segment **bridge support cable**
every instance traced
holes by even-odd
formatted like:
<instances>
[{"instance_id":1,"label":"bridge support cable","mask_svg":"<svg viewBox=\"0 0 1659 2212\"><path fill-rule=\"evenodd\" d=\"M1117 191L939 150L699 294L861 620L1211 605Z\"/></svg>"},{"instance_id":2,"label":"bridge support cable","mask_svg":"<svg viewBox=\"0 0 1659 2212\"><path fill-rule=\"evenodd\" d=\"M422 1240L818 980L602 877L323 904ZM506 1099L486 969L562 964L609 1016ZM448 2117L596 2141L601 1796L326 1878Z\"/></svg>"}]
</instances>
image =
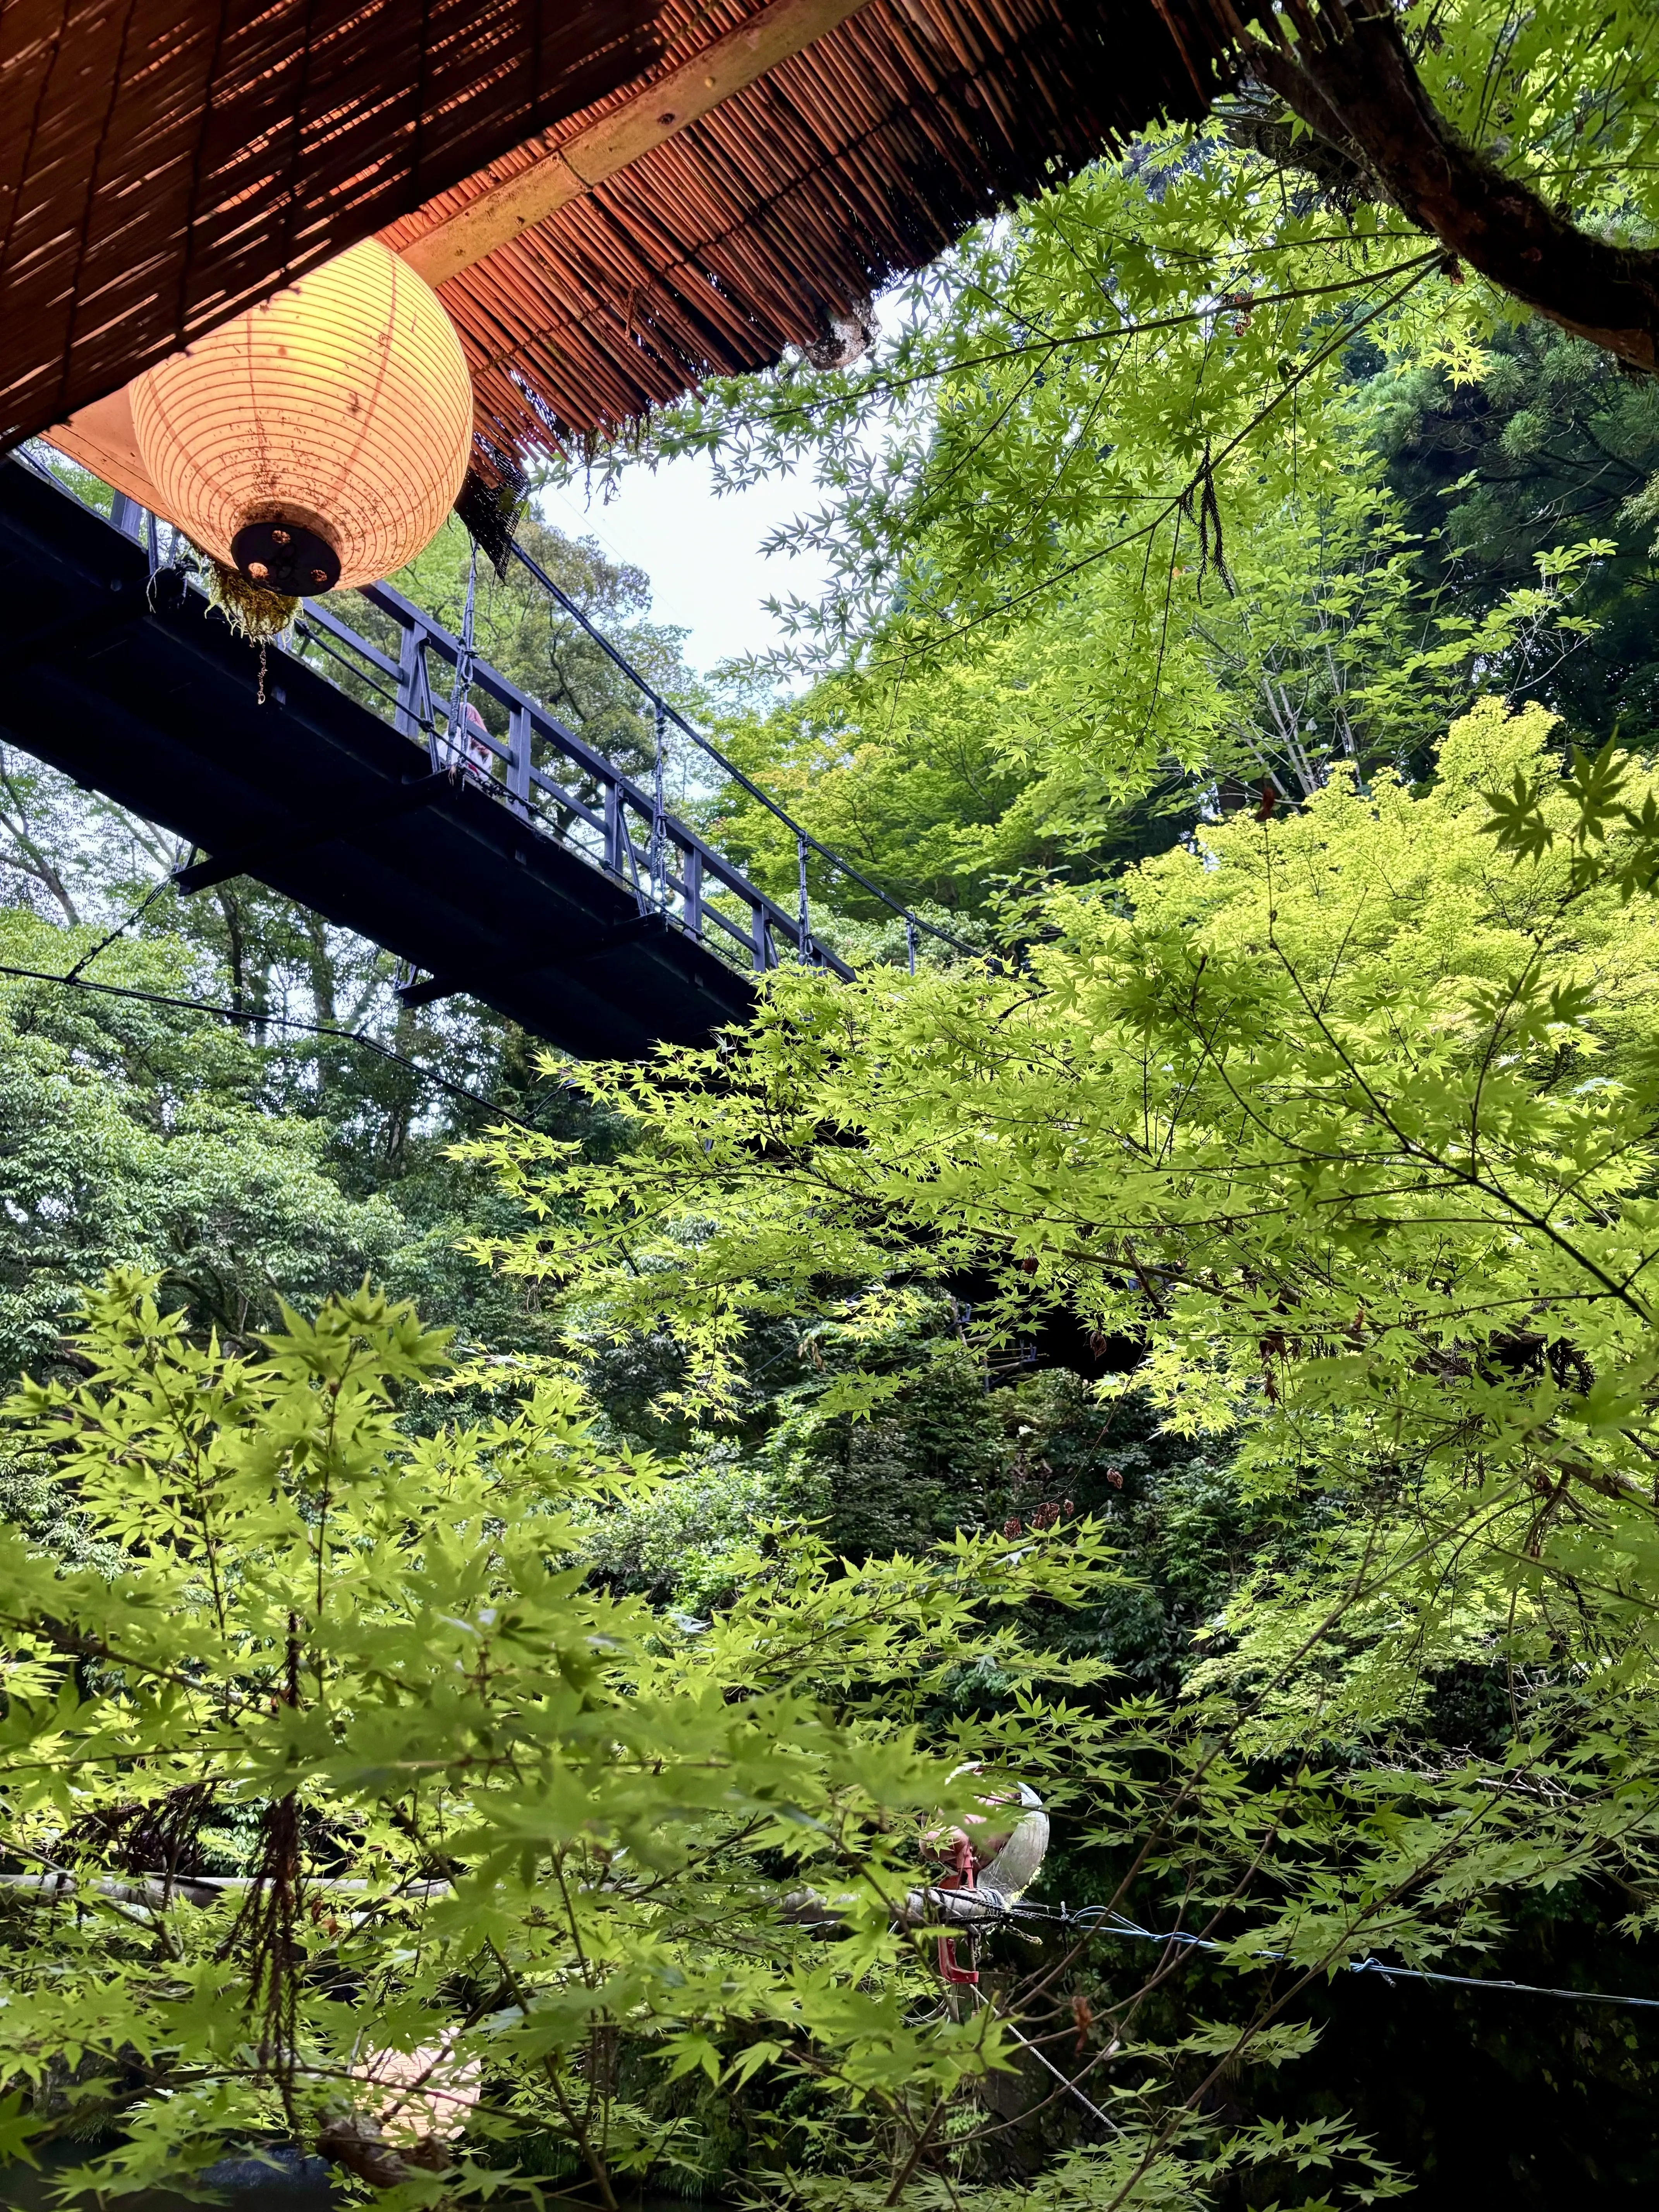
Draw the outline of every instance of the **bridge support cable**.
<instances>
[{"instance_id":1,"label":"bridge support cable","mask_svg":"<svg viewBox=\"0 0 1659 2212\"><path fill-rule=\"evenodd\" d=\"M140 921L146 911L171 884L172 878L164 875L128 915L93 947L79 957L63 979L66 982L76 982L87 969Z\"/></svg>"},{"instance_id":2,"label":"bridge support cable","mask_svg":"<svg viewBox=\"0 0 1659 2212\"><path fill-rule=\"evenodd\" d=\"M674 724L726 776L823 859L833 871L854 882L908 925L911 933L923 933L974 958L987 960L986 951L913 914L904 904L836 851L823 845L670 704L515 538L510 542L510 551L538 583L582 629L635 688Z\"/></svg>"}]
</instances>

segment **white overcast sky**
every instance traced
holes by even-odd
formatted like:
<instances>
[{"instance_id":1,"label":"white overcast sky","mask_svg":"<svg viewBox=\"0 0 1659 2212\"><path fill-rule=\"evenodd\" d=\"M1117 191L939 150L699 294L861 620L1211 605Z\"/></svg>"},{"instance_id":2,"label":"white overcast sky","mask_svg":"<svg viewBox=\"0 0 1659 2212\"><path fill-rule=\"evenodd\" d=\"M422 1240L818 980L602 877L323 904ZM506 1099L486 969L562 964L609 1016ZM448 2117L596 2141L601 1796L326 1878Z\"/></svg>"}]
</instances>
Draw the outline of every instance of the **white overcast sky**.
<instances>
[{"instance_id":1,"label":"white overcast sky","mask_svg":"<svg viewBox=\"0 0 1659 2212\"><path fill-rule=\"evenodd\" d=\"M573 537L592 536L609 554L640 567L652 580L654 617L687 629L686 655L693 667L705 672L720 660L769 648L780 641L777 627L761 604L767 596L819 598L828 573L822 556L762 556L759 548L770 529L818 503L811 476L769 479L743 491L715 496L710 463L702 457L685 457L652 471L641 466L625 471L610 503L586 500L580 484L545 492L539 503L547 522Z\"/></svg>"},{"instance_id":2,"label":"white overcast sky","mask_svg":"<svg viewBox=\"0 0 1659 2212\"><path fill-rule=\"evenodd\" d=\"M580 485L543 495L542 507L548 523L574 536L592 535L609 553L641 568L653 581L654 616L687 629L686 657L695 669L706 673L719 661L768 650L781 641L779 628L761 604L768 597L817 601L825 591L829 564L823 555L762 557L760 544L773 529L823 502L810 470L768 479L744 491L715 497L710 462L688 456L652 471L642 465L625 471L611 503L587 502ZM874 311L878 325L890 331L901 325L908 281L901 278L876 298ZM862 434L878 446L887 434L873 421Z\"/></svg>"}]
</instances>

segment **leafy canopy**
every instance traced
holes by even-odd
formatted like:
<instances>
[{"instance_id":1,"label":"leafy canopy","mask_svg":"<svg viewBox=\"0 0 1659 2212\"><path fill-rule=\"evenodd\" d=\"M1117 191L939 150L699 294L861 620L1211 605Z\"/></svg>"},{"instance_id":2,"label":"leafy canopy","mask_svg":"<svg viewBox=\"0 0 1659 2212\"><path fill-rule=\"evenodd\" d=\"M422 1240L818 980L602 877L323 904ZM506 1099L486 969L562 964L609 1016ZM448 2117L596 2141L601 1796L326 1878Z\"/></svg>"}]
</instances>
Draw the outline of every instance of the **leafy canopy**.
<instances>
[{"instance_id":1,"label":"leafy canopy","mask_svg":"<svg viewBox=\"0 0 1659 2212\"><path fill-rule=\"evenodd\" d=\"M1291 819L1234 821L1131 872L1117 895L1059 894L1019 972L883 973L848 988L788 976L738 1050L654 1071L589 1072L590 1088L635 1118L635 1151L607 1166L501 1146L501 1163L540 1219L534 1239L492 1249L497 1261L556 1286L589 1327L668 1329L684 1349L688 1389L726 1403L746 1332L776 1311L823 1312L866 1326L968 1267L990 1270L1000 1296L982 1319L1010 1339L1054 1308L1146 1346L1139 1372L1176 1429L1232 1436L1240 1480L1280 1497L1299 1530L1212 1632L1217 1680L1256 1681L1266 1666L1283 1741L1403 1725L1439 1670L1476 1654L1508 1669L1518 1742L1591 1691L1547 1656L1594 1653L1620 1729L1646 1727L1624 1697L1648 1681L1654 1620L1656 1411L1656 918L1646 891L1656 836L1646 777L1601 761L1559 790L1544 775L1550 718L1486 702L1453 727L1427 792L1381 780L1368 795L1339 775ZM1618 801L1641 872L1585 859L1583 814ZM1513 778L1508 816L1484 795Z\"/></svg>"},{"instance_id":2,"label":"leafy canopy","mask_svg":"<svg viewBox=\"0 0 1659 2212\"><path fill-rule=\"evenodd\" d=\"M526 2135L581 2170L606 2205L630 2170L695 2158L695 2131L639 2093L690 2072L741 2086L760 2067L796 2081L856 2145L876 2133L914 2144L939 2102L1003 2062L1010 2037L993 2014L913 2018L930 1967L903 1923L925 1821L966 1814L985 1783L956 1771L965 1755L1038 1773L1071 1760L1054 1698L1099 1677L1098 1662L1046 1655L1019 1609L1076 1602L1107 1571L1098 1535L1048 1544L960 1536L930 1559L837 1571L808 1535L778 1531L749 1554L737 1599L711 1622L663 1615L596 1585L585 1567L583 1522L660 1480L649 1465L598 1444L568 1386L547 1381L496 1417L415 1439L398 1414L410 1394L459 1382L442 1337L368 1291L286 1323L249 1358L198 1343L129 1274L91 1298L78 1387L27 1385L6 1413L11 1449L48 1463L98 1556L72 1567L3 1530L5 1848L10 1857L0 2075L35 2094L9 2106L8 2148L119 2120L121 2139L69 2179L120 2195L207 2163L227 2139L315 2142L404 2203L495 2187ZM461 2172L410 2114L380 2118L364 2071L386 2051L404 2052L438 2100L483 2081ZM215 1891L191 1856L204 1820L254 1832L248 1872ZM951 1713L948 1686L971 1667L991 1667L1012 1693L1000 1710Z\"/></svg>"}]
</instances>

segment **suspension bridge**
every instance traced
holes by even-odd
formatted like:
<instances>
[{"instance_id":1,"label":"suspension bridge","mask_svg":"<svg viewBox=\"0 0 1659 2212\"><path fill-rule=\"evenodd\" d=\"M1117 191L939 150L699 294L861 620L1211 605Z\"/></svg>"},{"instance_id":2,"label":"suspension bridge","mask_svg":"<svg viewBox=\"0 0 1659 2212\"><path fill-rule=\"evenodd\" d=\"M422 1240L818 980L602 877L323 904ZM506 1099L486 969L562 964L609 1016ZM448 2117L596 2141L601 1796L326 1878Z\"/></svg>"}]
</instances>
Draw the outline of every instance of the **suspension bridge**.
<instances>
[{"instance_id":1,"label":"suspension bridge","mask_svg":"<svg viewBox=\"0 0 1659 2212\"><path fill-rule=\"evenodd\" d=\"M406 1005L470 994L559 1048L585 1058L638 1057L659 1042L697 1045L753 1013L761 978L786 961L852 972L812 934L806 887L809 851L865 882L749 785L796 836L800 897L793 913L774 901L663 803L668 732L703 742L595 630L593 635L643 695L657 734L654 769L633 777L426 613L386 584L362 592L377 635L355 629L327 600L306 601L290 633L264 653L234 633L164 544L155 518L118 493L108 517L27 454L0 465L0 738L163 828L193 851L173 879L186 895L246 875L380 945L402 963ZM492 735L472 701L495 702L506 736ZM516 548L544 587L584 623L586 617ZM913 958L919 922L904 915Z\"/></svg>"}]
</instances>

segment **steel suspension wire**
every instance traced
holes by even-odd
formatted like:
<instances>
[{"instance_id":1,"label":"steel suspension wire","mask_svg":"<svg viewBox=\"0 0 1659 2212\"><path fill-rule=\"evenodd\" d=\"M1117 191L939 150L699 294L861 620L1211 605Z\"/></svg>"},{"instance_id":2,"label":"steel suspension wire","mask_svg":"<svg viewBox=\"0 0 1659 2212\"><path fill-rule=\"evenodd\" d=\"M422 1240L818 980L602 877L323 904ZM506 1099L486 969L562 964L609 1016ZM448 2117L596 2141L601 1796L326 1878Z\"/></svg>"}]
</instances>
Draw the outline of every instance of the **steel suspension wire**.
<instances>
[{"instance_id":1,"label":"steel suspension wire","mask_svg":"<svg viewBox=\"0 0 1659 2212\"><path fill-rule=\"evenodd\" d=\"M39 981L210 1016L246 1025L278 1026L352 1044L406 1070L433 1087L480 1108L497 1120L532 1134L541 1134L535 1125L364 1033L289 1015L236 1008L200 1000L97 981L75 972L45 971L0 963L0 977Z\"/></svg>"},{"instance_id":2,"label":"steel suspension wire","mask_svg":"<svg viewBox=\"0 0 1659 2212\"><path fill-rule=\"evenodd\" d=\"M827 847L794 821L784 808L731 761L658 691L515 538L511 543L511 552L541 586L574 619L660 714L669 718L704 755L796 836L801 848L814 851L833 868L855 882L907 923L909 938L919 930L978 960L995 957L912 913L903 904L832 848Z\"/></svg>"},{"instance_id":3,"label":"steel suspension wire","mask_svg":"<svg viewBox=\"0 0 1659 2212\"><path fill-rule=\"evenodd\" d=\"M979 1991L975 1990L975 2000L982 2007L991 2009L1011 2035L1059 2084L1060 2088L1087 2112L1113 2136L1120 2136L1122 2131L1114 2120L1082 2092L1078 2084L1053 2063L1035 2042L1027 2037L1005 2015L994 2013L988 2002Z\"/></svg>"},{"instance_id":4,"label":"steel suspension wire","mask_svg":"<svg viewBox=\"0 0 1659 2212\"><path fill-rule=\"evenodd\" d=\"M1379 1975L1387 1982L1411 1981L1516 1994L1536 1995L1573 2002L1659 2010L1659 1998L1532 1984L1504 1978L1467 1976L1399 1966L1369 1956L1364 1959L1337 1962L1335 1971ZM1229 1947L1185 1930L1151 1931L1104 1907L1084 1907L1077 1911L1021 1904L1002 1917L1011 1923L1036 1919L1079 1932L1218 1954ZM1298 1964L1288 1953L1268 1949L1251 1954L1260 1960Z\"/></svg>"},{"instance_id":5,"label":"steel suspension wire","mask_svg":"<svg viewBox=\"0 0 1659 2212\"><path fill-rule=\"evenodd\" d=\"M95 945L80 957L62 980L67 982L77 981L82 973L106 950L137 922L162 891L172 887L172 875L168 874L162 877L127 917L112 929Z\"/></svg>"}]
</instances>

